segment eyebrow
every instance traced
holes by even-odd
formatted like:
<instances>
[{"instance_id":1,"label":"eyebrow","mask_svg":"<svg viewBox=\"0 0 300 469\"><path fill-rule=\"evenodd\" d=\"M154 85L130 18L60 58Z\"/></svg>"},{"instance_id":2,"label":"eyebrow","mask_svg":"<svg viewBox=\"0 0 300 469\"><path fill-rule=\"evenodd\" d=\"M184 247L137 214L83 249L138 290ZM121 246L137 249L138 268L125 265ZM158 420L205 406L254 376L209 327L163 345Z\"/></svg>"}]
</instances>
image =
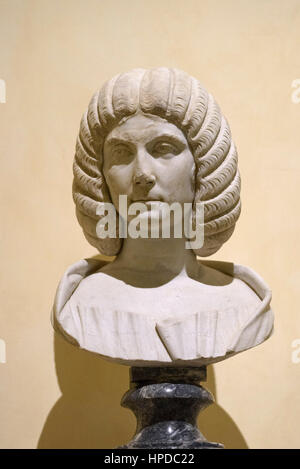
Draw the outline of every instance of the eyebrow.
<instances>
[{"instance_id":1,"label":"eyebrow","mask_svg":"<svg viewBox=\"0 0 300 469\"><path fill-rule=\"evenodd\" d=\"M163 132L163 133L156 136L151 139L147 142L145 143L148 144L154 142L158 140L165 139L172 141L175 145L177 143L181 143L182 145L186 145L186 143L183 139L178 136L173 136L175 135L165 132ZM105 143L109 145L109 146L121 144L128 145L133 144L134 142L117 137L112 137L107 139Z\"/></svg>"},{"instance_id":2,"label":"eyebrow","mask_svg":"<svg viewBox=\"0 0 300 469\"><path fill-rule=\"evenodd\" d=\"M175 143L179 143L178 142L184 145L187 143L180 137L172 134L170 134L165 132L159 135L158 135L148 142L148 143L153 142L157 140L163 139L167 139L170 140Z\"/></svg>"},{"instance_id":3,"label":"eyebrow","mask_svg":"<svg viewBox=\"0 0 300 469\"><path fill-rule=\"evenodd\" d=\"M111 138L106 139L105 143L111 146L112 145L122 144L127 145L131 143L130 141L115 137L111 137Z\"/></svg>"}]
</instances>

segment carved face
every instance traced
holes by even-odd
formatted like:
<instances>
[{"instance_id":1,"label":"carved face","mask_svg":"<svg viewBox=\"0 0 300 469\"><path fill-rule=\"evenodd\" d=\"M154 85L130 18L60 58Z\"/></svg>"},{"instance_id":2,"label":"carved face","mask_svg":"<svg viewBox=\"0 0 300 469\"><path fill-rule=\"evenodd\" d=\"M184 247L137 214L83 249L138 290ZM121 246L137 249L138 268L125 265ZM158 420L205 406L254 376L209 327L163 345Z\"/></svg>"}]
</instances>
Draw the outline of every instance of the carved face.
<instances>
[{"instance_id":1,"label":"carved face","mask_svg":"<svg viewBox=\"0 0 300 469\"><path fill-rule=\"evenodd\" d=\"M185 203L192 203L194 199L194 182L195 166L194 159L184 135L176 126L156 116L148 116L139 114L129 118L111 131L106 138L104 146L104 158L103 171L113 203L118 211L119 195L127 195L128 206L134 202L148 202L158 201L170 204L174 202Z\"/></svg>"}]
</instances>

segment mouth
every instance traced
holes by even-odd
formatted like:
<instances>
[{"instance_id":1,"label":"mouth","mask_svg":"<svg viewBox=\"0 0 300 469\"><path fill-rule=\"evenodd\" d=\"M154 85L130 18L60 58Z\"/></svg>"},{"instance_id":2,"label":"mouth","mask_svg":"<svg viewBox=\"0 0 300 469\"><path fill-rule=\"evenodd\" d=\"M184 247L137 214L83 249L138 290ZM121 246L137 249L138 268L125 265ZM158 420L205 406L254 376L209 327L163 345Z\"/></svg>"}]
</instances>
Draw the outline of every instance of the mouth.
<instances>
[{"instance_id":1,"label":"mouth","mask_svg":"<svg viewBox=\"0 0 300 469\"><path fill-rule=\"evenodd\" d=\"M133 203L146 203L144 204L151 203L161 203L162 201L161 199L145 198L132 198L130 202Z\"/></svg>"}]
</instances>

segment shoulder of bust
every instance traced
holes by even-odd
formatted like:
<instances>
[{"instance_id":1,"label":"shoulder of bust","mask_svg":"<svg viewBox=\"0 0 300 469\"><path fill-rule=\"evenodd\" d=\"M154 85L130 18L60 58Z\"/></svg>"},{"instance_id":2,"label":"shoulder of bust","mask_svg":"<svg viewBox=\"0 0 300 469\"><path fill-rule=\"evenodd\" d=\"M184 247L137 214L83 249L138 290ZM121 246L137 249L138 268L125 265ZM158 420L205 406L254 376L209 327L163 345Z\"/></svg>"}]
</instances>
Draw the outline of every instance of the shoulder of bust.
<instances>
[{"instance_id":1,"label":"shoulder of bust","mask_svg":"<svg viewBox=\"0 0 300 469\"><path fill-rule=\"evenodd\" d=\"M57 320L59 315L70 298L82 280L88 276L94 273L102 267L106 265L107 261L95 258L89 258L85 259L81 259L67 268L62 277L58 285L51 314L51 321L55 330L62 333L62 331Z\"/></svg>"},{"instance_id":2,"label":"shoulder of bust","mask_svg":"<svg viewBox=\"0 0 300 469\"><path fill-rule=\"evenodd\" d=\"M201 261L201 264L212 269L216 270L241 281L257 295L256 305L249 302L249 309L247 305L247 289L243 290L243 294L246 293L245 309L241 315L239 305L232 305L231 310L227 311L211 311L192 314L181 320L166 319L160 322L157 326L158 331L173 360L189 360L204 364L213 363L258 345L268 339L273 331L274 316L270 306L271 298L271 290L262 278L251 268L233 263L217 261ZM189 341L184 340L188 334Z\"/></svg>"},{"instance_id":3,"label":"shoulder of bust","mask_svg":"<svg viewBox=\"0 0 300 469\"><path fill-rule=\"evenodd\" d=\"M201 258L201 264L205 266L220 272L224 274L240 280L249 286L258 296L264 303L269 304L271 300L272 296L271 290L267 284L262 278L259 274L249 267L234 263L221 261L203 260Z\"/></svg>"}]
</instances>

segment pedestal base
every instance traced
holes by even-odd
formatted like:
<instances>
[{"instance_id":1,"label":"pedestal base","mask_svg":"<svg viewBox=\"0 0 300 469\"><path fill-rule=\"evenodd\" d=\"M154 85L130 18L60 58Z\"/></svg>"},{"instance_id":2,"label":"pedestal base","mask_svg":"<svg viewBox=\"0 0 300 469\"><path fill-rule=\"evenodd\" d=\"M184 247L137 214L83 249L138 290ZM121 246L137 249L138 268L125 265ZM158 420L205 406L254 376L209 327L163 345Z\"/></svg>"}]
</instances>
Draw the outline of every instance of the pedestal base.
<instances>
[{"instance_id":1,"label":"pedestal base","mask_svg":"<svg viewBox=\"0 0 300 469\"><path fill-rule=\"evenodd\" d=\"M131 388L124 396L121 402L121 406L129 408L133 411L137 419L137 428L133 439L126 445L121 447L125 449L187 449L196 448L200 449L223 448L221 444L208 442L198 429L196 423L198 413L213 402L213 397L210 392L200 386L198 382L206 380L206 367L196 368L192 367L186 368L169 367L161 368L151 368L133 367L130 371Z\"/></svg>"}]
</instances>

